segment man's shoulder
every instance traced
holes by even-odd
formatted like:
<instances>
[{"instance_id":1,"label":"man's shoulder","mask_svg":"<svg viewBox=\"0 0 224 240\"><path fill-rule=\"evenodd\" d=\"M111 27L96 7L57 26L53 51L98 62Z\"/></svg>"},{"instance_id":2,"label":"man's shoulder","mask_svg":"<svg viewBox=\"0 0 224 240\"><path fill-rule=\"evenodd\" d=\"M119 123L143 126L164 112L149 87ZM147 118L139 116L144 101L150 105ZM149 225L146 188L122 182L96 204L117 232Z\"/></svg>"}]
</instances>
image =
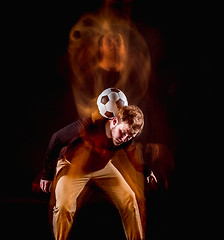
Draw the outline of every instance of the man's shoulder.
<instances>
[{"instance_id":1,"label":"man's shoulder","mask_svg":"<svg viewBox=\"0 0 224 240\"><path fill-rule=\"evenodd\" d=\"M105 129L105 123L109 120L105 118L94 119L91 117L82 117L82 118L78 120L75 123L74 121L74 125L78 127L79 128L85 129L86 130L101 129Z\"/></svg>"},{"instance_id":2,"label":"man's shoulder","mask_svg":"<svg viewBox=\"0 0 224 240\"><path fill-rule=\"evenodd\" d=\"M86 132L89 128L92 128L93 122L91 118L92 117L83 117L79 119L72 123L74 128L79 132L82 133Z\"/></svg>"},{"instance_id":3,"label":"man's shoulder","mask_svg":"<svg viewBox=\"0 0 224 240\"><path fill-rule=\"evenodd\" d=\"M88 126L93 124L92 118L90 117L83 117L76 121L77 123L83 125L84 126Z\"/></svg>"},{"instance_id":4,"label":"man's shoulder","mask_svg":"<svg viewBox=\"0 0 224 240\"><path fill-rule=\"evenodd\" d=\"M72 122L61 129L56 133L60 135L64 134L63 135L67 134L68 135L74 133L82 132L89 127L92 123L92 121L90 117L83 117L79 119Z\"/></svg>"}]
</instances>

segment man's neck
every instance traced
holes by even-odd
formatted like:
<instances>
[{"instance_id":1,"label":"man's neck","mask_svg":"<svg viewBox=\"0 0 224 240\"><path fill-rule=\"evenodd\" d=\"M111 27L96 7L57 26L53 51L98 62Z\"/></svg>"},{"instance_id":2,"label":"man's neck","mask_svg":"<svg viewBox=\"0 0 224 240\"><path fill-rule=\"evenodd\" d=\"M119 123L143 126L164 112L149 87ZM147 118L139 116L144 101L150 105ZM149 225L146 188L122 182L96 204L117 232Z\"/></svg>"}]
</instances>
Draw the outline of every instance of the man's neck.
<instances>
[{"instance_id":1,"label":"man's neck","mask_svg":"<svg viewBox=\"0 0 224 240\"><path fill-rule=\"evenodd\" d=\"M121 61L117 62L106 60L102 60L99 64L100 67L108 71L121 71L123 67L123 63L119 62Z\"/></svg>"}]
</instances>

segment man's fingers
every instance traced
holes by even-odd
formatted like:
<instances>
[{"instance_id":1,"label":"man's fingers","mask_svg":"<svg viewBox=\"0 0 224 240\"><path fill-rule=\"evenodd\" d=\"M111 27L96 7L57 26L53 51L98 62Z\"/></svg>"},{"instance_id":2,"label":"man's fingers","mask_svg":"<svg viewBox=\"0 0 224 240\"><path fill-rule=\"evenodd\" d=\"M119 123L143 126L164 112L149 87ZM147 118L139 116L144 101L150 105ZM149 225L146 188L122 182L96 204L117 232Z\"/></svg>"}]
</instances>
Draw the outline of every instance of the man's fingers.
<instances>
[{"instance_id":1,"label":"man's fingers","mask_svg":"<svg viewBox=\"0 0 224 240\"><path fill-rule=\"evenodd\" d=\"M149 175L147 178L147 183L149 183L150 182Z\"/></svg>"},{"instance_id":2,"label":"man's fingers","mask_svg":"<svg viewBox=\"0 0 224 240\"><path fill-rule=\"evenodd\" d=\"M47 189L47 184L48 183L44 182L43 190L46 194L48 192Z\"/></svg>"},{"instance_id":3,"label":"man's fingers","mask_svg":"<svg viewBox=\"0 0 224 240\"><path fill-rule=\"evenodd\" d=\"M41 180L40 183L40 188L41 188L43 192L47 193L50 192L52 187L51 188L52 182L51 181L45 180Z\"/></svg>"},{"instance_id":4,"label":"man's fingers","mask_svg":"<svg viewBox=\"0 0 224 240\"><path fill-rule=\"evenodd\" d=\"M51 184L47 181L45 181L44 184L44 192L48 193L49 191L48 192L49 184Z\"/></svg>"},{"instance_id":5,"label":"man's fingers","mask_svg":"<svg viewBox=\"0 0 224 240\"><path fill-rule=\"evenodd\" d=\"M44 191L44 187L43 180L40 180L40 187L42 191Z\"/></svg>"},{"instance_id":6,"label":"man's fingers","mask_svg":"<svg viewBox=\"0 0 224 240\"><path fill-rule=\"evenodd\" d=\"M42 182L40 180L40 187L42 191Z\"/></svg>"},{"instance_id":7,"label":"man's fingers","mask_svg":"<svg viewBox=\"0 0 224 240\"><path fill-rule=\"evenodd\" d=\"M46 189L46 181L42 181L41 184L41 188L43 192L47 192Z\"/></svg>"}]
</instances>

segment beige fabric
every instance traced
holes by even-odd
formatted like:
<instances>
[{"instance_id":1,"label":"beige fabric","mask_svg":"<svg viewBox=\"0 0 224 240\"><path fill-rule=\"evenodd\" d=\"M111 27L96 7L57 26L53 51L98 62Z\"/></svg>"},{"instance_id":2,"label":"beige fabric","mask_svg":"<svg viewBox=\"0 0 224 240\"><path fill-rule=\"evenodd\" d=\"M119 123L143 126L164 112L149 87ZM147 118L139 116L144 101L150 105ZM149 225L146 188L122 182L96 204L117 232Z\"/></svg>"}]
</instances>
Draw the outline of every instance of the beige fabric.
<instances>
[{"instance_id":1,"label":"beige fabric","mask_svg":"<svg viewBox=\"0 0 224 240\"><path fill-rule=\"evenodd\" d=\"M113 202L119 211L122 220L125 233L128 240L139 240L143 239L143 233L139 210L135 194L119 172L110 161L103 169L89 173L76 172L74 165L63 159L58 161L56 175L57 182L55 188L55 195L56 203L53 210L53 229L56 240L66 240L73 223L73 218L76 211L77 203L77 199L88 182L91 179Z\"/></svg>"}]
</instances>

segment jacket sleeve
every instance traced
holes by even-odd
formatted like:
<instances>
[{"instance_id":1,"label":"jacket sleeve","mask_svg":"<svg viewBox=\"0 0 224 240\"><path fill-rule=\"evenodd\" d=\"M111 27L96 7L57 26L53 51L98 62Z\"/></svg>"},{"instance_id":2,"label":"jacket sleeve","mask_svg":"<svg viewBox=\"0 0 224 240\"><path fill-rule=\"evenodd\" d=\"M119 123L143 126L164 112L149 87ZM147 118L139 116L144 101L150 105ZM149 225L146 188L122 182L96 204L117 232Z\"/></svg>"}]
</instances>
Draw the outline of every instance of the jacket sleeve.
<instances>
[{"instance_id":1,"label":"jacket sleeve","mask_svg":"<svg viewBox=\"0 0 224 240\"><path fill-rule=\"evenodd\" d=\"M45 155L42 174L41 179L46 180L53 180L54 176L55 168L61 151L63 147L67 146L70 142L81 137L84 133L86 126L87 124L88 126L89 121L85 119L81 119L77 121L70 124L58 131L53 134L51 138Z\"/></svg>"},{"instance_id":2,"label":"jacket sleeve","mask_svg":"<svg viewBox=\"0 0 224 240\"><path fill-rule=\"evenodd\" d=\"M151 174L151 170L147 166L144 161L142 148L142 144L141 143L137 143L134 141L130 141L125 147L124 149L127 155L129 160L135 169L139 172L144 173L142 174L146 177L150 175Z\"/></svg>"}]
</instances>

